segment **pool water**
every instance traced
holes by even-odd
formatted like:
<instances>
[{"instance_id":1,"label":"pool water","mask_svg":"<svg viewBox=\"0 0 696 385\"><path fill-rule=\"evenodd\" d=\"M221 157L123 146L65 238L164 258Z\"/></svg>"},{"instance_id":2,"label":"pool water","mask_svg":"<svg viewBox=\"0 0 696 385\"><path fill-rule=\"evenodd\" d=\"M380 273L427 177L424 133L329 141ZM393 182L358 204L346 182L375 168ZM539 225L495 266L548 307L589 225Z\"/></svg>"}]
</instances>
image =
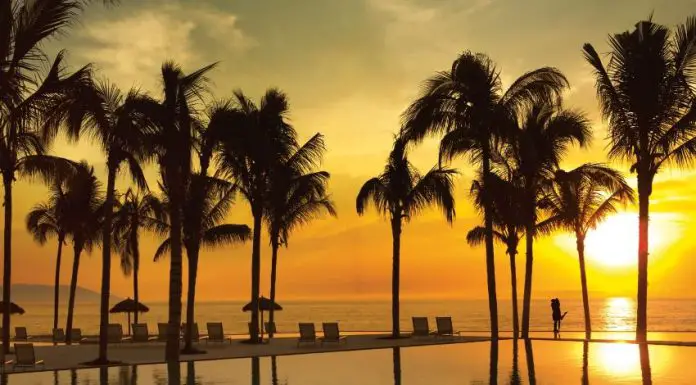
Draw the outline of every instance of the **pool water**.
<instances>
[{"instance_id":1,"label":"pool water","mask_svg":"<svg viewBox=\"0 0 696 385\"><path fill-rule=\"evenodd\" d=\"M482 342L422 347L399 348L212 361L189 362L178 365L148 365L117 367L106 369L83 369L53 372L11 374L3 376L1 383L9 385L40 385L44 384L67 385L109 384L128 385L216 385L221 384L282 385L354 385L391 384L395 385L498 384L670 384L696 384L696 348L652 345L646 348L633 344L548 341L515 341L507 340L496 343Z\"/></svg>"}]
</instances>

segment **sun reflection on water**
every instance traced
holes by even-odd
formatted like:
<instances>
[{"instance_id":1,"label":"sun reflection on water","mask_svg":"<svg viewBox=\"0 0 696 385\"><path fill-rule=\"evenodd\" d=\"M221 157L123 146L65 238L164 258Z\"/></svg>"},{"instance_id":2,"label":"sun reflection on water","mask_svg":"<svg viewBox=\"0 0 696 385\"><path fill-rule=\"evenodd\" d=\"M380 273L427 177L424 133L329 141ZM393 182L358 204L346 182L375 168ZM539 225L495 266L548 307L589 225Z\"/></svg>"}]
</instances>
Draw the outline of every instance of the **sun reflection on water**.
<instances>
[{"instance_id":1,"label":"sun reflection on water","mask_svg":"<svg viewBox=\"0 0 696 385\"><path fill-rule=\"evenodd\" d=\"M597 345L594 354L597 361L602 371L609 375L619 377L625 377L629 375L633 375L640 372L640 357L638 345L625 343L603 343Z\"/></svg>"},{"instance_id":2,"label":"sun reflection on water","mask_svg":"<svg viewBox=\"0 0 696 385\"><path fill-rule=\"evenodd\" d=\"M606 299L602 312L602 316L604 323L604 329L610 331L630 331L635 329L635 303L633 299L622 297L615 297Z\"/></svg>"}]
</instances>

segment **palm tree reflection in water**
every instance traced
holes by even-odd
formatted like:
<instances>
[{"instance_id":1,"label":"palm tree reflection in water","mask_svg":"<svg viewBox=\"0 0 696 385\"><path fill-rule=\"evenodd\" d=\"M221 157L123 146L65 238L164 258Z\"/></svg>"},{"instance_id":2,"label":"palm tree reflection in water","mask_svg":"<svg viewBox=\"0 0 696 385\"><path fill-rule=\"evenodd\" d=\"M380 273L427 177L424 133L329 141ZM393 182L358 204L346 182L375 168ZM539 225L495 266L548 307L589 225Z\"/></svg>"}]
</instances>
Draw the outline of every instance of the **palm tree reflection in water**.
<instances>
[{"instance_id":1,"label":"palm tree reflection in water","mask_svg":"<svg viewBox=\"0 0 696 385\"><path fill-rule=\"evenodd\" d=\"M393 350L393 367L394 385L401 385L401 355L400 348L398 347L394 347Z\"/></svg>"},{"instance_id":2,"label":"palm tree reflection in water","mask_svg":"<svg viewBox=\"0 0 696 385\"><path fill-rule=\"evenodd\" d=\"M589 385L588 362L589 342L584 340L583 345L583 357L582 378L582 382L581 380L582 385Z\"/></svg>"},{"instance_id":3,"label":"palm tree reflection in water","mask_svg":"<svg viewBox=\"0 0 696 385\"><path fill-rule=\"evenodd\" d=\"M510 376L509 385L522 385L522 379L520 375L519 368L519 355L518 338L514 338L512 344L513 342L513 357L512 368Z\"/></svg>"},{"instance_id":4,"label":"palm tree reflection in water","mask_svg":"<svg viewBox=\"0 0 696 385\"><path fill-rule=\"evenodd\" d=\"M497 385L498 363L498 340L494 338L491 342L490 350L489 381L489 385Z\"/></svg>"},{"instance_id":5,"label":"palm tree reflection in water","mask_svg":"<svg viewBox=\"0 0 696 385\"><path fill-rule=\"evenodd\" d=\"M529 382L530 385L535 385L536 381L533 352L532 341L526 338L525 343L525 349L527 361L527 366Z\"/></svg>"},{"instance_id":6,"label":"palm tree reflection in water","mask_svg":"<svg viewBox=\"0 0 696 385\"><path fill-rule=\"evenodd\" d=\"M642 375L643 385L652 385L652 379L650 363L648 344L640 344L639 347L640 355L641 371Z\"/></svg>"},{"instance_id":7,"label":"palm tree reflection in water","mask_svg":"<svg viewBox=\"0 0 696 385\"><path fill-rule=\"evenodd\" d=\"M260 359L257 357L252 357L251 360L251 385L260 385Z\"/></svg>"}]
</instances>

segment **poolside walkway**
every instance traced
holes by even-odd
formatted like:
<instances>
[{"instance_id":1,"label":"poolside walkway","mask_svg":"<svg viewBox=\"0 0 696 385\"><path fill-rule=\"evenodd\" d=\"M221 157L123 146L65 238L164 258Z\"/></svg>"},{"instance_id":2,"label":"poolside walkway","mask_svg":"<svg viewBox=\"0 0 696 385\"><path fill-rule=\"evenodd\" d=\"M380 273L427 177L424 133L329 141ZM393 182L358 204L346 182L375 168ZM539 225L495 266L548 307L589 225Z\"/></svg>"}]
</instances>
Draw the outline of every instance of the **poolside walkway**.
<instances>
[{"instance_id":1,"label":"poolside walkway","mask_svg":"<svg viewBox=\"0 0 696 385\"><path fill-rule=\"evenodd\" d=\"M273 339L271 343L260 345L243 344L238 340L234 340L230 343L202 343L196 346L206 351L206 354L192 355L181 355L181 361L187 361L212 360L264 356L273 356L385 348L447 344L488 341L489 338L477 336L409 338L397 339L384 339L385 335L352 335L347 337L346 343L337 344L333 343L297 346L297 338L286 337ZM81 363L90 361L96 358L98 346L91 344L81 345L35 346L37 359L44 360L46 366L40 366L34 369L21 369L16 372L71 369L82 367ZM124 343L109 346L109 359L121 362L126 365L141 364L155 364L164 363L164 343L156 342L147 343ZM8 366L5 372L12 373L13 369Z\"/></svg>"}]
</instances>

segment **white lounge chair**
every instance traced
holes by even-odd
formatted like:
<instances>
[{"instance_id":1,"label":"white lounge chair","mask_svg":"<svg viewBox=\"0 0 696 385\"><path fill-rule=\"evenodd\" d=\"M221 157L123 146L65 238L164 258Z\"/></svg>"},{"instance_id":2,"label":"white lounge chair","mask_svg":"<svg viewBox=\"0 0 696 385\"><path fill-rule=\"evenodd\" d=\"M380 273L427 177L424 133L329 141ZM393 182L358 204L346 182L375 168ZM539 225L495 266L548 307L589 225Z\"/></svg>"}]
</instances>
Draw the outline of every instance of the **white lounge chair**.
<instances>
[{"instance_id":1,"label":"white lounge chair","mask_svg":"<svg viewBox=\"0 0 696 385\"><path fill-rule=\"evenodd\" d=\"M27 331L26 327L15 327L15 335L14 340L17 341L26 341L30 338Z\"/></svg>"},{"instance_id":2,"label":"white lounge chair","mask_svg":"<svg viewBox=\"0 0 696 385\"><path fill-rule=\"evenodd\" d=\"M53 342L56 343L61 343L65 342L66 337L63 328L56 328L58 329L53 329L52 338Z\"/></svg>"},{"instance_id":3,"label":"white lounge chair","mask_svg":"<svg viewBox=\"0 0 696 385\"><path fill-rule=\"evenodd\" d=\"M109 343L119 343L131 340L129 337L124 337L123 333L123 329L121 324L108 324L107 334Z\"/></svg>"},{"instance_id":4,"label":"white lounge chair","mask_svg":"<svg viewBox=\"0 0 696 385\"><path fill-rule=\"evenodd\" d=\"M232 339L225 336L223 328L223 324L220 322L208 322L207 327L208 335L205 342L227 342L231 343Z\"/></svg>"},{"instance_id":5,"label":"white lounge chair","mask_svg":"<svg viewBox=\"0 0 696 385\"><path fill-rule=\"evenodd\" d=\"M146 323L133 323L132 328L133 333L132 340L134 342L147 342L152 341L157 339L156 335L152 337L149 334L148 328Z\"/></svg>"},{"instance_id":6,"label":"white lounge chair","mask_svg":"<svg viewBox=\"0 0 696 385\"><path fill-rule=\"evenodd\" d=\"M31 343L14 343L15 356L16 358L12 364L14 368L34 368L37 366L44 366L44 360L37 360L34 349L34 345Z\"/></svg>"},{"instance_id":7,"label":"white lounge chair","mask_svg":"<svg viewBox=\"0 0 696 385\"><path fill-rule=\"evenodd\" d=\"M200 338L199 328L197 323L193 323L192 328L192 342L199 342ZM185 339L185 334L187 330L186 328L188 324L184 323L182 325L182 339Z\"/></svg>"},{"instance_id":8,"label":"white lounge chair","mask_svg":"<svg viewBox=\"0 0 696 385\"><path fill-rule=\"evenodd\" d=\"M70 332L71 342L77 342L79 343L83 341L84 340L82 334L82 332L80 328L72 328Z\"/></svg>"},{"instance_id":9,"label":"white lounge chair","mask_svg":"<svg viewBox=\"0 0 696 385\"><path fill-rule=\"evenodd\" d=\"M413 328L412 337L424 337L431 336L432 332L429 327L428 317L412 317Z\"/></svg>"},{"instance_id":10,"label":"white lounge chair","mask_svg":"<svg viewBox=\"0 0 696 385\"><path fill-rule=\"evenodd\" d=\"M336 343L340 344L342 342L346 343L347 341L345 336L341 336L339 332L339 328L338 323L334 322L329 323L323 323L322 327L324 335L321 339L321 343L322 345L327 342L332 343Z\"/></svg>"},{"instance_id":11,"label":"white lounge chair","mask_svg":"<svg viewBox=\"0 0 696 385\"><path fill-rule=\"evenodd\" d=\"M454 331L451 317L436 317L437 330L435 334L438 336L447 336L452 337L455 335L460 335L460 331Z\"/></svg>"},{"instance_id":12,"label":"white lounge chair","mask_svg":"<svg viewBox=\"0 0 696 385\"><path fill-rule=\"evenodd\" d=\"M267 334L276 334L277 332L275 322L265 322L264 324L265 330Z\"/></svg>"},{"instance_id":13,"label":"white lounge chair","mask_svg":"<svg viewBox=\"0 0 696 385\"><path fill-rule=\"evenodd\" d=\"M298 347L303 343L310 343L316 345L317 340L316 335L315 327L313 323L299 323L299 328L300 336L298 339L297 345Z\"/></svg>"}]
</instances>

